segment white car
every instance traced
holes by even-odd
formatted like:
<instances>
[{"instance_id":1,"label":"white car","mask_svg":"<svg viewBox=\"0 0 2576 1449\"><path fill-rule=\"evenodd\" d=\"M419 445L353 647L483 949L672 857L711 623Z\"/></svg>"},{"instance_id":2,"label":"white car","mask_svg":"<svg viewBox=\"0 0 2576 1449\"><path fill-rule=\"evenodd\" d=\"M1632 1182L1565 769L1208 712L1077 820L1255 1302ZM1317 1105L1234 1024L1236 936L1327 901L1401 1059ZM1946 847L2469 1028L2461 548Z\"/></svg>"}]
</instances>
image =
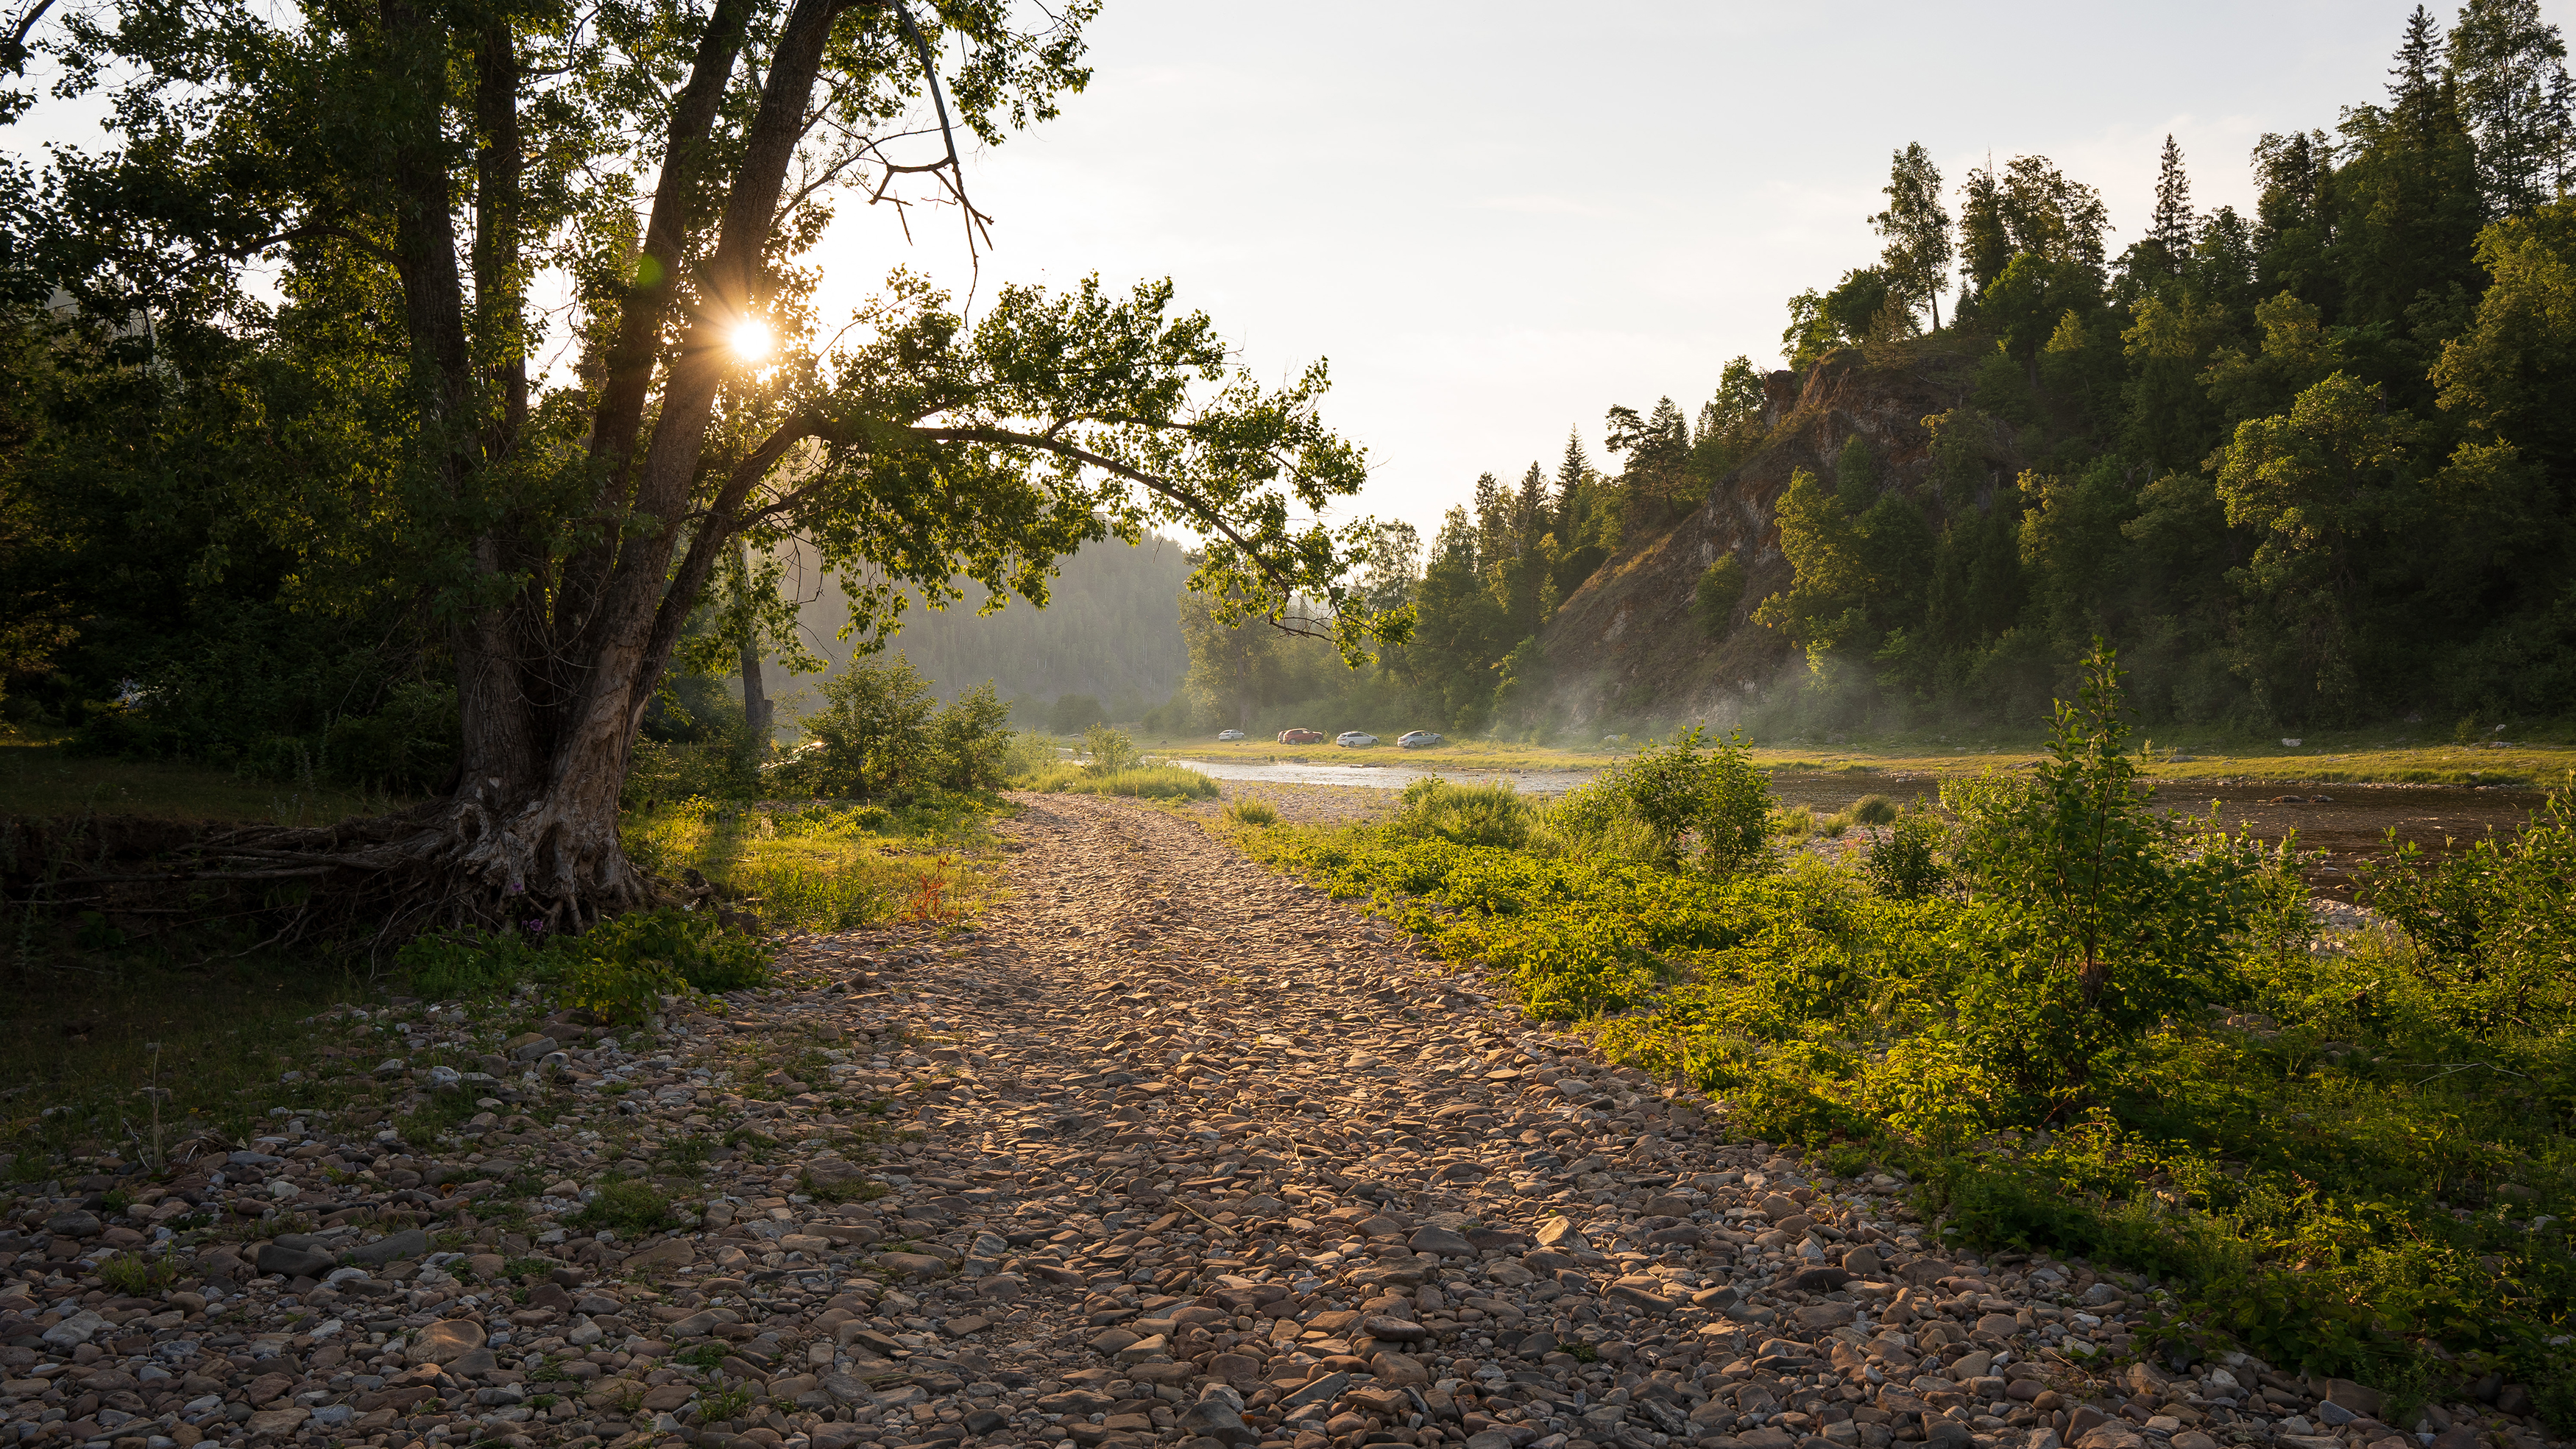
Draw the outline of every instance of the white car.
<instances>
[{"instance_id":1,"label":"white car","mask_svg":"<svg viewBox=\"0 0 2576 1449\"><path fill-rule=\"evenodd\" d=\"M1360 731L1349 731L1338 735L1335 740L1337 746L1347 748L1363 748L1377 745L1379 741L1376 736Z\"/></svg>"},{"instance_id":2,"label":"white car","mask_svg":"<svg viewBox=\"0 0 2576 1449\"><path fill-rule=\"evenodd\" d=\"M1246 738L1245 732L1237 729L1228 729L1220 732L1216 739L1221 742L1241 741Z\"/></svg>"}]
</instances>

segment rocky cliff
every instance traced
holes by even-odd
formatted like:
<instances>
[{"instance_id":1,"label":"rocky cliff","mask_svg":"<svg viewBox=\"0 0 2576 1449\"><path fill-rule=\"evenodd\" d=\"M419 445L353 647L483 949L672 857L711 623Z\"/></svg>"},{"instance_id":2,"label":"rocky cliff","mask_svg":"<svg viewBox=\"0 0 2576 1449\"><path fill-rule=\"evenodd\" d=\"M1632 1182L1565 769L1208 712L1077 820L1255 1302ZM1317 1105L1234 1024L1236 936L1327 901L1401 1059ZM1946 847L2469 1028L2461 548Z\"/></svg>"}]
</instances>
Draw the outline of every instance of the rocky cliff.
<instances>
[{"instance_id":1,"label":"rocky cliff","mask_svg":"<svg viewBox=\"0 0 2576 1449\"><path fill-rule=\"evenodd\" d=\"M1774 373L1767 381L1771 432L1762 449L1721 480L1697 511L1662 533L1634 538L1566 601L1539 635L1549 687L1539 708L1556 723L1580 727L1633 723L1729 725L1752 694L1779 678L1796 656L1786 637L1749 618L1764 598L1789 588L1792 572L1780 549L1773 507L1799 468L1814 471L1831 483L1836 457L1854 434L1868 438L1880 461L1879 487L1913 495L1938 527L1941 508L1926 480L1932 437L1924 419L1965 404L1976 359L1947 339L1833 353L1803 373ZM1733 551L1748 570L1748 584L1725 632L1713 637L1692 611L1696 583L1710 564Z\"/></svg>"}]
</instances>

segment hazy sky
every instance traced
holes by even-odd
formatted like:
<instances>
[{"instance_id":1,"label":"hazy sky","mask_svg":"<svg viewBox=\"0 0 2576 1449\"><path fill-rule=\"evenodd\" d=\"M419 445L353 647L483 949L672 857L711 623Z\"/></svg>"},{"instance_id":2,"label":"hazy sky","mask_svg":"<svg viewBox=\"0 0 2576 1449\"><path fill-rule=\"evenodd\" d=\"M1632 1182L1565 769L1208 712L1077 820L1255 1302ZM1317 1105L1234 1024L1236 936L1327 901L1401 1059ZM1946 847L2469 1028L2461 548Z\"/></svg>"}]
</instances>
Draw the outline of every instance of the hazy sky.
<instances>
[{"instance_id":1,"label":"hazy sky","mask_svg":"<svg viewBox=\"0 0 2576 1449\"><path fill-rule=\"evenodd\" d=\"M1431 526L1487 470L1513 478L1535 458L1552 470L1572 426L1598 461L1603 410L1671 395L1693 414L1733 355L1775 364L1787 297L1876 258L1870 227L1893 149L1922 141L1954 190L1971 164L2038 151L2105 193L2121 248L2143 225L2165 134L2183 146L2199 207L2251 203L2247 155L2261 133L2333 125L2342 106L2380 100L2409 0L2137 4L1477 4L1112 0L1091 33L1095 80L1058 121L969 160L972 195L997 221L985 278L1066 283L1093 269L1115 284L1169 274L1185 303L1207 310L1261 377L1280 380L1317 355L1332 362L1331 421L1370 448L1374 476L1362 508ZM857 297L898 260L962 285L964 252L947 222L916 226L911 248L881 210L849 206L822 257L834 289Z\"/></svg>"}]
</instances>

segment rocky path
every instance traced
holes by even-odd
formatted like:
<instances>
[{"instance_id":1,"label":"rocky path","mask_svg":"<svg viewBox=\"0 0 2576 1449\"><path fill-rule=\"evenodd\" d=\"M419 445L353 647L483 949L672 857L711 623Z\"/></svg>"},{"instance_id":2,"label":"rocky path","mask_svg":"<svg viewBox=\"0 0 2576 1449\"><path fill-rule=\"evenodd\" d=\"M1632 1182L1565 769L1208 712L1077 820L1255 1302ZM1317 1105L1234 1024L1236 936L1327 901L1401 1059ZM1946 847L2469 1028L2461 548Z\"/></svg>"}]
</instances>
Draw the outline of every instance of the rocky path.
<instances>
[{"instance_id":1,"label":"rocky path","mask_svg":"<svg viewBox=\"0 0 2576 1449\"><path fill-rule=\"evenodd\" d=\"M2512 1384L2391 1428L2367 1388L2288 1376L2247 1358L2193 1362L2131 1337L2151 1294L2081 1263L1936 1251L1891 1178L1839 1179L1760 1144L1727 1145L1686 1099L1517 1022L1469 971L1419 959L1380 923L1247 862L1184 816L1082 797L1038 796L1007 829L1010 896L975 930L942 939L892 931L795 943L788 987L737 995L645 1046L554 1021L476 1059L489 1110L438 1151L291 1125L118 1204L69 1183L24 1204L0 1324L6 1442L162 1449L200 1442L786 1445L786 1449L1034 1444L1302 1449L1464 1443L1474 1449L1855 1449L1899 1441L1991 1449L2213 1449L2224 1443L2311 1449L2506 1449L2539 1441ZM163 1207L232 1213L235 1241L202 1245L175 1287L106 1282L99 1259L186 1220ZM618 1233L603 1215L653 1175L686 1187L686 1227ZM470 1051L469 1022L405 1017L412 1055L384 1067L429 1091L436 1053ZM312 1233L257 1236L281 1208L313 1221Z\"/></svg>"}]
</instances>

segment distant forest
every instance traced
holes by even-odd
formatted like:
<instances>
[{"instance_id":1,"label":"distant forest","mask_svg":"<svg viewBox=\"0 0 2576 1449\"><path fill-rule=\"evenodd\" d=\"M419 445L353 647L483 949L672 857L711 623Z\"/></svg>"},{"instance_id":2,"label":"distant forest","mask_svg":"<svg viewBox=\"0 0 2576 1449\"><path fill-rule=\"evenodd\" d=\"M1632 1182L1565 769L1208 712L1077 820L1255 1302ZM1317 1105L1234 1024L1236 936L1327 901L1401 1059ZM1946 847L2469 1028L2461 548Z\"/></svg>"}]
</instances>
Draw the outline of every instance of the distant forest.
<instances>
[{"instance_id":1,"label":"distant forest","mask_svg":"<svg viewBox=\"0 0 2576 1449\"><path fill-rule=\"evenodd\" d=\"M1134 720L1169 700L1182 683L1189 661L1175 604L1192 566L1183 544L1151 536L1135 547L1114 539L1092 544L1064 560L1043 611L1013 597L994 614L978 615L986 592L972 581L960 581L964 597L942 610L924 609L916 601L902 613L900 628L885 641L886 653L901 652L947 700L990 680L1003 700L1020 702L1019 717L1033 722L1037 704L1051 704L1066 694L1089 696L1113 719ZM837 669L847 663L852 643L834 637L848 618L847 603L835 583L800 605L799 618L808 647ZM774 664L763 671L772 693L798 688L797 682Z\"/></svg>"},{"instance_id":2,"label":"distant forest","mask_svg":"<svg viewBox=\"0 0 2576 1449\"><path fill-rule=\"evenodd\" d=\"M1855 435L1829 469L1800 471L1768 505L1779 554L1751 545L1710 562L1691 593L1706 644L1754 630L1784 662L1804 653L1808 689L1772 692L1767 713L1882 726L2025 717L2068 688L2095 636L2117 645L2146 717L2267 731L2433 712L2464 727L2576 710L2576 199L2576 137L2562 37L2530 0L2472 0L2447 32L2420 6L2400 34L2383 99L2350 106L2332 128L2263 137L2251 158L2260 197L2253 214L2194 208L2185 157L2168 137L2147 227L2119 251L2099 191L2037 155L1971 171L1953 194L1919 144L1896 151L1877 228L1883 260L1792 299L1782 347L1798 377L1824 367L1965 369L1967 404L1907 425L1929 445L1903 469ZM1194 676L1210 717L1266 717L1330 698L1348 715L1435 717L1455 729L1548 727L1552 695L1537 648L1562 602L1586 584L1619 589L1624 561L1697 510L1772 439L1764 377L1739 357L1693 421L1673 402L1608 415L1619 474L1596 474L1573 445L1557 468L1483 480L1428 545L1375 586L1417 604L1418 633L1366 679L1334 680L1313 668L1231 668L1208 647Z\"/></svg>"}]
</instances>

